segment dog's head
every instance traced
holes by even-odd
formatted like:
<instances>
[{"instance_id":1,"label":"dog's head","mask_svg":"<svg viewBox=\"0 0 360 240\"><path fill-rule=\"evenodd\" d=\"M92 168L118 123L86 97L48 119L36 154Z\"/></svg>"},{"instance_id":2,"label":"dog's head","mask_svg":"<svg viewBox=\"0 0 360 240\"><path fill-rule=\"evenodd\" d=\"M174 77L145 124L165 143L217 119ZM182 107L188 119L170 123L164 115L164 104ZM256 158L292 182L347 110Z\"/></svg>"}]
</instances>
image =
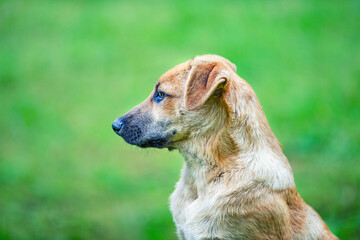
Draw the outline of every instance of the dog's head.
<instances>
[{"instance_id":1,"label":"dog's head","mask_svg":"<svg viewBox=\"0 0 360 240\"><path fill-rule=\"evenodd\" d=\"M178 147L177 143L184 141L195 135L200 135L209 128L216 129L220 123L216 121L222 108L215 107L222 104L223 93L226 91L230 75L236 71L236 66L224 58L214 55L202 55L179 65L171 69L161 76L150 95L145 101L131 110L126 114L114 121L112 127L116 134L122 137L127 143L143 147L167 148L172 149Z\"/></svg>"}]
</instances>

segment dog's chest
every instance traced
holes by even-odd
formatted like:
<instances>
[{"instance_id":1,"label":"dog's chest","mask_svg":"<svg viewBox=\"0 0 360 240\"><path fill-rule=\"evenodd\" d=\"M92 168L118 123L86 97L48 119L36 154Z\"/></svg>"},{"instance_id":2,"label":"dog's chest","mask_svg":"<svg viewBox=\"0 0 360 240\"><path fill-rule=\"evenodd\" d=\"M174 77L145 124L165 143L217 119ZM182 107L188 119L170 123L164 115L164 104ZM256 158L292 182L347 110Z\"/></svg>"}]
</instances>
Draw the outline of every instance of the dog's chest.
<instances>
[{"instance_id":1,"label":"dog's chest","mask_svg":"<svg viewBox=\"0 0 360 240\"><path fill-rule=\"evenodd\" d=\"M207 214L214 215L209 212L205 213L206 209L201 209L207 204L204 200L197 198L196 193L192 192L192 189L187 186L183 185L180 180L177 186L170 198L170 206L173 217L175 223L177 228L178 236L182 239L198 239L204 237L204 234L209 231L201 224L202 220L202 216Z\"/></svg>"},{"instance_id":2,"label":"dog's chest","mask_svg":"<svg viewBox=\"0 0 360 240\"><path fill-rule=\"evenodd\" d=\"M227 235L225 225L222 221L223 217L221 209L222 201L219 201L219 194L212 194L198 195L195 191L194 186L185 184L182 178L177 184L176 188L170 198L170 208L177 228L179 239L199 239L210 238Z\"/></svg>"},{"instance_id":3,"label":"dog's chest","mask_svg":"<svg viewBox=\"0 0 360 240\"><path fill-rule=\"evenodd\" d=\"M198 187L205 185L195 183L195 181L191 181L191 176L184 176L184 174L176 186L175 190L170 198L170 207L177 229L178 235L180 239L247 239L253 235L253 239L266 238L266 233L279 234L279 236L285 236L282 229L277 229L277 226L285 226L285 215L280 212L284 207L281 201L274 201L273 196L267 193L266 188L260 187L254 187L252 182L246 184L240 177L238 183L243 183L244 188L232 188L225 184L225 179L220 179L220 181L212 182L206 186L205 190L198 192ZM265 204L265 202L272 206L259 211L263 206L257 206L257 203ZM265 235L259 235L258 227L261 228ZM272 223L270 222L277 218L276 222ZM268 227L270 229L262 229Z\"/></svg>"}]
</instances>

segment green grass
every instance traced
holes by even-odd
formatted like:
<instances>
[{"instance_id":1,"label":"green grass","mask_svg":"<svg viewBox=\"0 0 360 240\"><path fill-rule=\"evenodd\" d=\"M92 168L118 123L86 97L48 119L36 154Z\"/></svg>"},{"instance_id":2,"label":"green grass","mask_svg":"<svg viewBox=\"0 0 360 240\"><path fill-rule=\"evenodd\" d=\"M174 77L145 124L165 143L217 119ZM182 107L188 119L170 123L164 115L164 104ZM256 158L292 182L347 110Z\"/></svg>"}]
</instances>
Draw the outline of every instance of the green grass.
<instances>
[{"instance_id":1,"label":"green grass","mask_svg":"<svg viewBox=\"0 0 360 240\"><path fill-rule=\"evenodd\" d=\"M319 212L334 233L342 239L359 239L360 230L360 2L355 0L282 1L180 1L39 1L3 0L0 6L0 239L55 239L176 239L175 230L168 207L168 198L178 178L183 160L178 153L164 150L142 150L126 144L111 131L112 121L143 100L150 92L157 79L164 71L199 54L214 53L226 57L237 65L239 74L252 85L258 96L274 132L283 146L293 168L298 189L303 198Z\"/></svg>"}]
</instances>

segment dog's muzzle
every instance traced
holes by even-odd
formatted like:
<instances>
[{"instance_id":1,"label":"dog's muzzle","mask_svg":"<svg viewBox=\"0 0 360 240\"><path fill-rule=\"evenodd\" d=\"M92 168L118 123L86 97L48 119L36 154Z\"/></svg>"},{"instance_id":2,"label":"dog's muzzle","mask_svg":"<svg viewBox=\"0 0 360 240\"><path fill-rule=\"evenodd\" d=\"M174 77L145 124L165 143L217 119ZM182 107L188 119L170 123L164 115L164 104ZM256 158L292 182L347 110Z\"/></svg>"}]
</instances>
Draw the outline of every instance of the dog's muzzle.
<instances>
[{"instance_id":1,"label":"dog's muzzle","mask_svg":"<svg viewBox=\"0 0 360 240\"><path fill-rule=\"evenodd\" d=\"M127 143L138 146L144 148L148 147L163 148L167 146L171 138L174 134L165 134L164 124L156 125L151 125L151 119L144 117L140 118L136 118L136 121L134 121L134 115L125 115L115 120L112 124L112 128L116 134L122 137ZM174 130L173 133L177 133Z\"/></svg>"},{"instance_id":2,"label":"dog's muzzle","mask_svg":"<svg viewBox=\"0 0 360 240\"><path fill-rule=\"evenodd\" d=\"M115 133L123 138L124 140L130 144L137 145L141 144L141 139L143 136L143 132L140 128L139 125L135 124L131 121L132 117L127 117L129 116L125 115L120 118L117 119L113 122L112 127Z\"/></svg>"}]
</instances>

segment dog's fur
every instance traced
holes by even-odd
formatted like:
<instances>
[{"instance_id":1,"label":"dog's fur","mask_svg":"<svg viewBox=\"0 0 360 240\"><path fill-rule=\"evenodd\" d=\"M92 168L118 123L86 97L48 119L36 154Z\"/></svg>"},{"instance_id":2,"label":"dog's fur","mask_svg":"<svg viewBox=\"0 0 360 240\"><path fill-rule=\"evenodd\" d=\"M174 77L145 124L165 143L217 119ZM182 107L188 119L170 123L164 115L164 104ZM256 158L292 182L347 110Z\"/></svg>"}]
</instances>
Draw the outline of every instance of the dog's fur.
<instances>
[{"instance_id":1,"label":"dog's fur","mask_svg":"<svg viewBox=\"0 0 360 240\"><path fill-rule=\"evenodd\" d=\"M259 101L250 85L236 74L236 66L224 58L214 55L202 55L177 66L165 73L159 80L150 96L142 103L114 122L113 126L116 133L123 137L126 142L143 147L178 149L185 159L180 179L171 197L171 210L177 229L177 233L180 239L337 239L330 231L319 215L302 200L296 189L291 168L283 153L280 145L270 128ZM157 102L153 96L160 90L166 94L163 100Z\"/></svg>"}]
</instances>

